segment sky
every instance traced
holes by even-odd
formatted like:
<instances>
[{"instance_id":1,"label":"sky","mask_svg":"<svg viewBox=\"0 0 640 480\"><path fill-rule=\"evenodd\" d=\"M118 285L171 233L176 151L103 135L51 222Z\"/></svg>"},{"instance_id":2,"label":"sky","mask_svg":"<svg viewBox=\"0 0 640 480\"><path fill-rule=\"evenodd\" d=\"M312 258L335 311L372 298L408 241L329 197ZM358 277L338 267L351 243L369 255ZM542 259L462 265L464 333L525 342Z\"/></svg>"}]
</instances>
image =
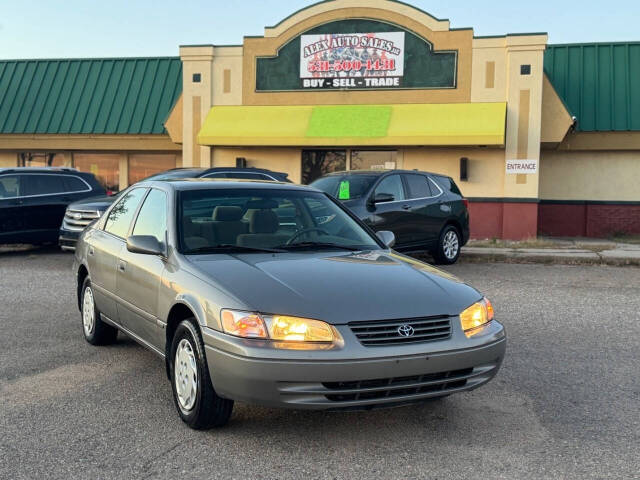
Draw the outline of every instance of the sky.
<instances>
[{"instance_id":1,"label":"sky","mask_svg":"<svg viewBox=\"0 0 640 480\"><path fill-rule=\"evenodd\" d=\"M137 56L177 56L179 45L198 44L241 44L244 35L263 35L264 27L274 25L294 11L317 2L310 0L31 0L0 0L0 59ZM509 0L469 1L405 0L438 18L450 20L453 28L474 27L474 35L495 35L524 32L549 32L549 43L640 41L640 1L582 1L538 0L531 1Z\"/></svg>"}]
</instances>

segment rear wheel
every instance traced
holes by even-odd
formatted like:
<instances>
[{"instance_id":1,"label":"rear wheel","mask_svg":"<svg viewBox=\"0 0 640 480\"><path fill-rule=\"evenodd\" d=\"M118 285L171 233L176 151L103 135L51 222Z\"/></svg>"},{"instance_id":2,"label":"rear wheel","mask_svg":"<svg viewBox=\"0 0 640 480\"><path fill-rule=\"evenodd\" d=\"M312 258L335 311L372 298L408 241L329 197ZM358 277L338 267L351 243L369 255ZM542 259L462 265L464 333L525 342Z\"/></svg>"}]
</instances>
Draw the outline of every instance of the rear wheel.
<instances>
[{"instance_id":1,"label":"rear wheel","mask_svg":"<svg viewBox=\"0 0 640 480\"><path fill-rule=\"evenodd\" d=\"M460 255L461 241L460 235L457 229L453 225L448 225L441 232L436 250L432 253L437 263L442 264L452 264L456 262Z\"/></svg>"},{"instance_id":2,"label":"rear wheel","mask_svg":"<svg viewBox=\"0 0 640 480\"><path fill-rule=\"evenodd\" d=\"M178 326L172 342L170 357L170 377L175 405L182 420L190 427L196 429L206 429L223 426L227 423L233 408L233 401L219 397L213 388L204 351L204 344L194 318L182 321Z\"/></svg>"},{"instance_id":3,"label":"rear wheel","mask_svg":"<svg viewBox=\"0 0 640 480\"><path fill-rule=\"evenodd\" d=\"M92 345L105 345L113 343L117 340L117 336L118 330L114 327L106 323L101 319L99 310L97 309L93 292L93 287L88 277L84 280L82 288L81 309L84 338Z\"/></svg>"}]
</instances>

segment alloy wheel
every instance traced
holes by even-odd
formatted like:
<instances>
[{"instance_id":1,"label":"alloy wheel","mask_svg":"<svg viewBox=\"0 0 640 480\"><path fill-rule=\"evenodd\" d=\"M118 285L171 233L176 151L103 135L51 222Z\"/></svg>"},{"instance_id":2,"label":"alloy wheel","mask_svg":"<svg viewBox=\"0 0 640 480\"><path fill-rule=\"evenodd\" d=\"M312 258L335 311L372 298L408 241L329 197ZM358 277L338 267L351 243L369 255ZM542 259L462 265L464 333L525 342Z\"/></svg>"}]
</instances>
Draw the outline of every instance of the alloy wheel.
<instances>
[{"instance_id":1,"label":"alloy wheel","mask_svg":"<svg viewBox=\"0 0 640 480\"><path fill-rule=\"evenodd\" d=\"M457 256L459 249L459 241L457 233L453 230L449 230L445 235L443 242L443 251L445 256L448 260L452 260Z\"/></svg>"}]
</instances>

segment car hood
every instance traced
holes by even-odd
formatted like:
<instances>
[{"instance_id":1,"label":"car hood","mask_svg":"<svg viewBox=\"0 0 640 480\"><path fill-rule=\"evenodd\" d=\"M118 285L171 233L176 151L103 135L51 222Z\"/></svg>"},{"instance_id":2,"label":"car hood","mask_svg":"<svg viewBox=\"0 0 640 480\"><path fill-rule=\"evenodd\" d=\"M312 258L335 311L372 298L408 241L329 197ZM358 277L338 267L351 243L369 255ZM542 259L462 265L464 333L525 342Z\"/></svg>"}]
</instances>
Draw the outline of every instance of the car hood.
<instances>
[{"instance_id":1,"label":"car hood","mask_svg":"<svg viewBox=\"0 0 640 480\"><path fill-rule=\"evenodd\" d=\"M266 313L275 313L320 319L333 324L343 324L351 321L417 317L437 315L456 315L482 297L477 291L454 277L429 265L394 252L383 251L341 253L330 252L266 254L205 255L187 257L196 270L194 274L207 278L208 282L221 287L245 303L248 310Z\"/></svg>"},{"instance_id":2,"label":"car hood","mask_svg":"<svg viewBox=\"0 0 640 480\"><path fill-rule=\"evenodd\" d=\"M104 195L100 196L90 197L70 204L68 208L72 209L83 210L95 210L104 211L117 199L117 195L108 196Z\"/></svg>"}]
</instances>

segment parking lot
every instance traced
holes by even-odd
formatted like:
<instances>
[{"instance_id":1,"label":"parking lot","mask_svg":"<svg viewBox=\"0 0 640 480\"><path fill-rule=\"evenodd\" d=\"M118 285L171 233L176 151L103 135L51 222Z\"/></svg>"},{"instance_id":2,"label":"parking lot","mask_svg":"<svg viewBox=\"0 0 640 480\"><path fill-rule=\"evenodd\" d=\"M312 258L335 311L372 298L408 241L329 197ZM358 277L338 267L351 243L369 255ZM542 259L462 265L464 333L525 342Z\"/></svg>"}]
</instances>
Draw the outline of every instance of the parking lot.
<instances>
[{"instance_id":1,"label":"parking lot","mask_svg":"<svg viewBox=\"0 0 640 480\"><path fill-rule=\"evenodd\" d=\"M493 301L499 319L505 323L509 338L508 353L498 378L481 389L431 403L388 410L342 413L299 412L238 405L227 428L205 432L190 431L180 420L174 408L162 360L123 336L115 346L95 348L84 341L74 293L70 254L49 250L0 254L0 406L0 478L309 478L636 478L640 469L640 375L640 269L594 266L533 265L462 263L446 269L485 292Z\"/></svg>"}]
</instances>

